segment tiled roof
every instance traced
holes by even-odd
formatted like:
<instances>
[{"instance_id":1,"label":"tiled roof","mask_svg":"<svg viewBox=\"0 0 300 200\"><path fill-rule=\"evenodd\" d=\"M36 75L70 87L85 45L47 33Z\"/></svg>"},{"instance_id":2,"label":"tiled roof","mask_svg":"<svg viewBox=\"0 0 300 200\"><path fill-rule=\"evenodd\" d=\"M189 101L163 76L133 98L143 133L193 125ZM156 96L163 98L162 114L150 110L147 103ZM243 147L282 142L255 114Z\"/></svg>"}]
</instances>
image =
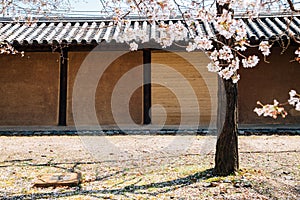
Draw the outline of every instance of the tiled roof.
<instances>
[{"instance_id":1,"label":"tiled roof","mask_svg":"<svg viewBox=\"0 0 300 200\"><path fill-rule=\"evenodd\" d=\"M28 44L48 44L65 42L66 43L90 43L95 44L104 41L109 42L115 39L123 31L114 28L112 21L91 19L76 19L68 18L70 19L55 20L40 20L30 25L24 22L15 22L3 19L0 19L0 39L11 43ZM271 16L267 17L262 17L252 20L245 18L240 18L241 21L246 24L246 27L248 38L253 40L266 39L282 34L287 35L300 35L300 16L294 16L292 19L287 16ZM147 36L149 40L154 39L159 35L158 26L156 25L151 25L143 20L132 20L131 27L138 26L142 29L146 30ZM214 23L200 23L197 28L203 35L213 36L216 32ZM179 20L170 20L171 23ZM288 23L289 28L286 27Z\"/></svg>"}]
</instances>

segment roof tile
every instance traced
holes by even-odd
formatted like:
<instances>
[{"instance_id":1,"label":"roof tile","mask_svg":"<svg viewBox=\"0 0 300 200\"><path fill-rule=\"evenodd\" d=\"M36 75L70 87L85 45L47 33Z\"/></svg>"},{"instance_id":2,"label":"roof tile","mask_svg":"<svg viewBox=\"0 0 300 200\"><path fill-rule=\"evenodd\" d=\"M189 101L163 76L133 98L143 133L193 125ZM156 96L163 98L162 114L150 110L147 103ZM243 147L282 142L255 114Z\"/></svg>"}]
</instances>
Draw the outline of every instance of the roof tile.
<instances>
[{"instance_id":1,"label":"roof tile","mask_svg":"<svg viewBox=\"0 0 300 200\"><path fill-rule=\"evenodd\" d=\"M43 20L37 22L30 25L25 22L16 22L0 19L0 37L2 41L7 41L11 43L40 43L52 43L56 41L60 43L64 41L68 43L80 43L84 42L89 43L101 43L103 40L109 42L118 38L126 29L131 28L135 30L140 29L146 32L146 42L150 39L156 39L162 33L157 24L151 23L144 20L134 20L124 25L119 25L115 27L112 21L92 19L83 20L79 21L75 19L68 19L59 21ZM256 40L263 39L267 39L281 34L300 35L300 16L294 16L292 20L285 16L271 16L267 17L263 17L251 20L247 18L239 18L246 26L247 35L249 39L251 38ZM196 25L196 31L202 36L214 37L216 33L215 30L215 22L205 23L199 21ZM176 20L170 20L167 24L175 23L178 19ZM287 31L287 24L289 24L289 28Z\"/></svg>"}]
</instances>

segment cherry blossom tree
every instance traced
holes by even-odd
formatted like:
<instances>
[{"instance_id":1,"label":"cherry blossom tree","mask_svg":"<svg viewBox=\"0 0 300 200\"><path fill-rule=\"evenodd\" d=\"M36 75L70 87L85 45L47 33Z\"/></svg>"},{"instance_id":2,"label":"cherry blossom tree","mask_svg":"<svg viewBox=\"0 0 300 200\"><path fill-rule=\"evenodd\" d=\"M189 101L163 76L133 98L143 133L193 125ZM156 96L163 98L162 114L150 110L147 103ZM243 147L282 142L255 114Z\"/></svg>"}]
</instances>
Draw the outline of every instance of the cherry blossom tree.
<instances>
[{"instance_id":1,"label":"cherry blossom tree","mask_svg":"<svg viewBox=\"0 0 300 200\"><path fill-rule=\"evenodd\" d=\"M57 12L54 12L58 9L62 9L66 12L71 9L71 5L69 0L2 0L0 4L0 14L4 17L11 17L16 20L25 20L31 23L35 21L36 21L37 17L45 17L54 16L58 17L59 16Z\"/></svg>"},{"instance_id":2,"label":"cherry blossom tree","mask_svg":"<svg viewBox=\"0 0 300 200\"><path fill-rule=\"evenodd\" d=\"M165 48L187 39L186 51L202 50L207 52L211 60L207 67L209 71L217 73L220 77L219 82L220 87L224 89L224 93L219 92L218 121L218 137L216 149L214 173L220 175L227 175L236 172L239 166L238 156L237 99L237 83L240 78L238 71L239 68L253 68L260 62L266 61L271 52L270 49L275 42L266 40L261 41L256 45L251 44L247 38L246 27L242 20L234 19L234 15L246 16L251 19L257 17L263 13L268 13L277 12L288 14L292 17L294 13L299 12L294 5L292 0L207 0L108 0L110 1L101 0L103 7L102 12L108 19L113 20L116 31L124 30L115 40L120 43L128 43L130 50L134 51L138 49L140 44L149 42L146 31L138 26L130 27L132 18L141 18L145 20L149 23L158 25L160 34L155 40L160 45ZM16 20L23 19L30 21L34 20L34 16L45 15L50 11L58 6L68 4L68 1L46 0L21 0L17 1L9 0L3 0L1 14L9 12ZM273 105L269 104L264 105L258 102L261 107L254 110L260 115L269 116L276 118L278 114L284 117L286 113L283 106L275 100ZM200 23L213 23L218 33L207 36L203 34L199 29ZM295 106L296 110L300 110L300 96L295 90L291 90L288 103ZM264 57L261 61L257 55L246 56L245 51L250 47L257 47ZM8 43L0 43L0 49L1 53L15 53L16 51ZM295 61L300 62L300 48L295 53ZM179 19L175 22L169 24L169 19ZM24 16L20 10L27 11ZM290 37L300 43L297 38Z\"/></svg>"},{"instance_id":3,"label":"cherry blossom tree","mask_svg":"<svg viewBox=\"0 0 300 200\"><path fill-rule=\"evenodd\" d=\"M160 37L156 38L156 42L160 44L163 48L169 47L179 41L189 38L189 42L186 48L187 51L202 50L208 52L211 60L207 67L209 71L218 73L220 77L219 85L226 93L219 93L218 120L218 137L216 149L214 173L220 175L227 175L236 172L239 166L238 156L237 101L237 83L240 78L238 71L239 67L250 68L256 67L260 61L257 55L245 56L244 52L250 47L257 47L264 57L264 62L271 53L270 49L275 41L262 40L258 45L254 45L249 42L247 37L245 24L240 20L234 18L234 12L242 16L246 16L250 18L256 18L262 13L270 13L275 11L292 15L298 11L291 0L285 0L281 1L277 0L251 0L247 1L235 0L218 0L214 1L194 0L189 1L179 0L115 0L105 2L105 11L115 22L116 28L120 28L125 24L124 34L116 40L119 42L125 42L129 44L131 50L137 50L139 43L143 43L148 42L145 31L137 27L133 28L125 25L131 23L131 17L136 16L146 19L150 23L159 25ZM276 117L279 115L285 117L286 113L283 106L275 100L273 105L264 105L259 102L262 107L254 110L260 115ZM217 34L211 36L203 35L198 28L200 22L207 23L213 23L217 30ZM293 89L290 93L291 98L288 102L299 110L300 105L299 100L299 96ZM180 16L178 22L172 23L166 23L170 19L178 18ZM299 51L297 49L295 61L299 61Z\"/></svg>"},{"instance_id":4,"label":"cherry blossom tree","mask_svg":"<svg viewBox=\"0 0 300 200\"><path fill-rule=\"evenodd\" d=\"M16 21L26 21L29 25L37 21L39 17L59 17L59 14L52 12L59 8L63 8L67 12L70 8L70 4L69 0L2 0L0 3L0 14L4 17L9 17ZM3 40L0 34L0 54L16 54L20 53L23 57L25 52L19 52L10 44L4 41Z\"/></svg>"}]
</instances>

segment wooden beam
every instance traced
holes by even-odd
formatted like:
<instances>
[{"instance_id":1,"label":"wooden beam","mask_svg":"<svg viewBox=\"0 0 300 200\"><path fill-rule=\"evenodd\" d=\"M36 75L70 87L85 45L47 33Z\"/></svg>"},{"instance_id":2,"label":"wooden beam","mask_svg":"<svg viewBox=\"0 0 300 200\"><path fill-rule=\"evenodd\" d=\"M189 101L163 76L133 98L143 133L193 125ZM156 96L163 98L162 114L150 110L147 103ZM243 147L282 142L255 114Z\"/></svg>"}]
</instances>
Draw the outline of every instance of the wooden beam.
<instances>
[{"instance_id":1,"label":"wooden beam","mask_svg":"<svg viewBox=\"0 0 300 200\"><path fill-rule=\"evenodd\" d=\"M59 116L58 125L61 126L66 126L67 107L67 84L68 66L68 49L67 47L63 47L61 48L60 67L60 80L59 99Z\"/></svg>"},{"instance_id":2,"label":"wooden beam","mask_svg":"<svg viewBox=\"0 0 300 200\"><path fill-rule=\"evenodd\" d=\"M143 89L143 112L143 124L151 124L151 114L150 110L151 106L151 50L149 49L144 49L143 52L143 82L144 80Z\"/></svg>"}]
</instances>

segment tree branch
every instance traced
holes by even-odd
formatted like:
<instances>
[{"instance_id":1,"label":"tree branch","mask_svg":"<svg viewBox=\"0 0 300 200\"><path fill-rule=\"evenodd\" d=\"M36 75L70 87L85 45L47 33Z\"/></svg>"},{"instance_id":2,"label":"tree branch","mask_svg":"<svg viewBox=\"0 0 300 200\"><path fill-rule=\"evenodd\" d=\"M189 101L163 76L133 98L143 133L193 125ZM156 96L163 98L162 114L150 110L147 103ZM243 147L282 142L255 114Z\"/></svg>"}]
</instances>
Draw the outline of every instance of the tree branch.
<instances>
[{"instance_id":1,"label":"tree branch","mask_svg":"<svg viewBox=\"0 0 300 200\"><path fill-rule=\"evenodd\" d=\"M300 10L299 9L295 9L294 5L292 1L293 0L287 0L288 3L291 10L291 11L296 12L300 12Z\"/></svg>"}]
</instances>

